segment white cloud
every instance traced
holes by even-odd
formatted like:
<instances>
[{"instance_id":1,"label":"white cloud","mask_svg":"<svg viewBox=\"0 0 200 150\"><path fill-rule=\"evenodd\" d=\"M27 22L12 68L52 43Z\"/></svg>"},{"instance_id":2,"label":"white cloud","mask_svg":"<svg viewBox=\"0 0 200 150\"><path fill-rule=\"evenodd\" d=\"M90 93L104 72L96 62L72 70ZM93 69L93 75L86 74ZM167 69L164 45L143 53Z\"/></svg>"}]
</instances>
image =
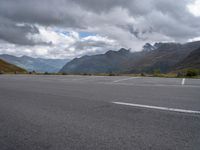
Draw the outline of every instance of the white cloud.
<instances>
[{"instance_id":1,"label":"white cloud","mask_svg":"<svg viewBox=\"0 0 200 150\"><path fill-rule=\"evenodd\" d=\"M48 45L40 45L30 46L16 45L5 42L2 41L0 48L0 53L4 53L14 55L20 56L25 55L33 57L52 58L64 58L71 59L75 57L79 57L88 54L94 54L101 53L109 49L117 49L121 47L116 43L118 42L114 40L104 36L96 35L89 36L82 38L80 37L78 32L74 31L67 32L69 34L64 34L65 32L60 30L59 32L53 28L50 27L46 28L42 26L37 26L39 31L39 34L27 34L28 38L36 42L39 41L50 43L52 44Z\"/></svg>"},{"instance_id":2,"label":"white cloud","mask_svg":"<svg viewBox=\"0 0 200 150\"><path fill-rule=\"evenodd\" d=\"M199 17L200 17L200 0L195 0L195 1L187 6L189 10L194 16Z\"/></svg>"},{"instance_id":3,"label":"white cloud","mask_svg":"<svg viewBox=\"0 0 200 150\"><path fill-rule=\"evenodd\" d=\"M196 38L189 39L188 42L200 41L200 37L194 37Z\"/></svg>"}]
</instances>

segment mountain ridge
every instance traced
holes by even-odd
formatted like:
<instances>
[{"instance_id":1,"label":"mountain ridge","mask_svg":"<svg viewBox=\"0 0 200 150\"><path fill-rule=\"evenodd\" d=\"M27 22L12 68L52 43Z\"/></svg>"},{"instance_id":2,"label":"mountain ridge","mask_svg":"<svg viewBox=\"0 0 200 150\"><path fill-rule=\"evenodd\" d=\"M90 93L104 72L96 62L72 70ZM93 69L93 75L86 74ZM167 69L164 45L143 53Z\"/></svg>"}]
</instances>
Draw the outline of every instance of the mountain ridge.
<instances>
[{"instance_id":1,"label":"mountain ridge","mask_svg":"<svg viewBox=\"0 0 200 150\"><path fill-rule=\"evenodd\" d=\"M116 73L152 73L156 70L160 70L161 73L166 73L172 71L177 64L183 60L193 51L200 47L200 41L195 42L191 42L182 44L178 43L155 43L153 46L148 43L144 47L143 51L137 52L131 52L128 50L123 48L118 51L114 51L110 50L103 54L94 55L90 56L84 56L80 58L76 58L66 64L59 72L72 73L109 73L111 72Z\"/></svg>"},{"instance_id":2,"label":"mountain ridge","mask_svg":"<svg viewBox=\"0 0 200 150\"><path fill-rule=\"evenodd\" d=\"M1 54L0 56L0 60L1 59L12 64L16 64L14 65L24 68L29 71L44 72L58 72L68 61L69 60L61 59L51 59L35 58L28 56L24 56L26 55L19 57L7 54Z\"/></svg>"}]
</instances>

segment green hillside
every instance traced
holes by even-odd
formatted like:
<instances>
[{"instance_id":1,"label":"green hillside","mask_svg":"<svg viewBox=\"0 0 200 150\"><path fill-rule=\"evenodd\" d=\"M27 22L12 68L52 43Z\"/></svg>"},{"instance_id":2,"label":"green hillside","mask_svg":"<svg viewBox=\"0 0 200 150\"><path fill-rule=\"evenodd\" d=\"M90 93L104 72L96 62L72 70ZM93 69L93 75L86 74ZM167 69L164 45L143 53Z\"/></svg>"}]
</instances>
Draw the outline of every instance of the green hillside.
<instances>
[{"instance_id":1,"label":"green hillside","mask_svg":"<svg viewBox=\"0 0 200 150\"><path fill-rule=\"evenodd\" d=\"M12 64L10 64L0 59L0 73L26 73L26 70L16 66Z\"/></svg>"}]
</instances>

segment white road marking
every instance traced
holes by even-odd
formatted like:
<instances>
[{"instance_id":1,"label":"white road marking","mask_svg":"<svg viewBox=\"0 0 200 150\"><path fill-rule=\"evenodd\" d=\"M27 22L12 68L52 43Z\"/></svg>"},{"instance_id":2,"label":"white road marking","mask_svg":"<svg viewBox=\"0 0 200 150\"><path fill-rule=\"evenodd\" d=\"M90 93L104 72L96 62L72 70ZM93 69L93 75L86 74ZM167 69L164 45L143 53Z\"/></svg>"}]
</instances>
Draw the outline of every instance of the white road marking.
<instances>
[{"instance_id":1,"label":"white road marking","mask_svg":"<svg viewBox=\"0 0 200 150\"><path fill-rule=\"evenodd\" d=\"M181 84L154 84L140 83L142 84L138 83L133 83L135 84L131 83L116 82L98 82L102 84L115 85L121 85L133 87L133 86L136 87L134 86L139 87L176 87L181 88L179 87L184 88L182 87L187 88L200 88L200 85L187 85L181 86Z\"/></svg>"},{"instance_id":2,"label":"white road marking","mask_svg":"<svg viewBox=\"0 0 200 150\"><path fill-rule=\"evenodd\" d=\"M128 80L137 78L141 78L139 77L129 77L131 78L127 78L118 80L112 81L115 83Z\"/></svg>"},{"instance_id":3,"label":"white road marking","mask_svg":"<svg viewBox=\"0 0 200 150\"><path fill-rule=\"evenodd\" d=\"M185 78L183 78L182 81L181 85L184 85L185 83Z\"/></svg>"},{"instance_id":4,"label":"white road marking","mask_svg":"<svg viewBox=\"0 0 200 150\"><path fill-rule=\"evenodd\" d=\"M145 108L152 109L161 110L174 112L187 113L196 114L200 114L200 111L189 110L181 109L174 108L164 107L153 106L147 105L135 104L131 103L117 102L112 102L112 103L120 105L123 105L136 107Z\"/></svg>"}]
</instances>

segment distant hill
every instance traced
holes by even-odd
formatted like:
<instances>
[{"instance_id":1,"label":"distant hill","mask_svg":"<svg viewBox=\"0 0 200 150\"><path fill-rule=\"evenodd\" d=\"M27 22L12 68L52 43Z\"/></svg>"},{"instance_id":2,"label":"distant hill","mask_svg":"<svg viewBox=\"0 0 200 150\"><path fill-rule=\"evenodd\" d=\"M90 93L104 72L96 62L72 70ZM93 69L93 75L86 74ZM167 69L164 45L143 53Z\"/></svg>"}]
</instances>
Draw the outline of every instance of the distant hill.
<instances>
[{"instance_id":1,"label":"distant hill","mask_svg":"<svg viewBox=\"0 0 200 150\"><path fill-rule=\"evenodd\" d=\"M184 59L176 65L176 69L185 69L187 68L200 69L200 46L199 48L193 51Z\"/></svg>"},{"instance_id":2,"label":"distant hill","mask_svg":"<svg viewBox=\"0 0 200 150\"><path fill-rule=\"evenodd\" d=\"M16 66L12 64L6 62L0 59L0 73L26 73L26 70Z\"/></svg>"},{"instance_id":3,"label":"distant hill","mask_svg":"<svg viewBox=\"0 0 200 150\"><path fill-rule=\"evenodd\" d=\"M69 60L59 59L50 59L34 58L26 56L18 57L10 55L5 54L1 54L3 55L0 55L0 59L1 59L8 62L16 65L20 67L24 68L29 71L33 71L33 70L37 72L58 72L68 61Z\"/></svg>"},{"instance_id":4,"label":"distant hill","mask_svg":"<svg viewBox=\"0 0 200 150\"><path fill-rule=\"evenodd\" d=\"M183 44L175 43L157 43L153 45L148 43L143 46L143 51L139 52L133 52L133 53L128 50L124 49L120 49L119 51L109 51L104 54L95 55L91 56L84 56L80 58L76 58L66 64L59 72L72 73L111 73L109 72L116 73L140 73L144 72L147 73L151 73L158 69L162 73L166 73L172 71L177 64L182 61L192 52L200 47L200 41L196 42L192 42Z\"/></svg>"}]
</instances>

